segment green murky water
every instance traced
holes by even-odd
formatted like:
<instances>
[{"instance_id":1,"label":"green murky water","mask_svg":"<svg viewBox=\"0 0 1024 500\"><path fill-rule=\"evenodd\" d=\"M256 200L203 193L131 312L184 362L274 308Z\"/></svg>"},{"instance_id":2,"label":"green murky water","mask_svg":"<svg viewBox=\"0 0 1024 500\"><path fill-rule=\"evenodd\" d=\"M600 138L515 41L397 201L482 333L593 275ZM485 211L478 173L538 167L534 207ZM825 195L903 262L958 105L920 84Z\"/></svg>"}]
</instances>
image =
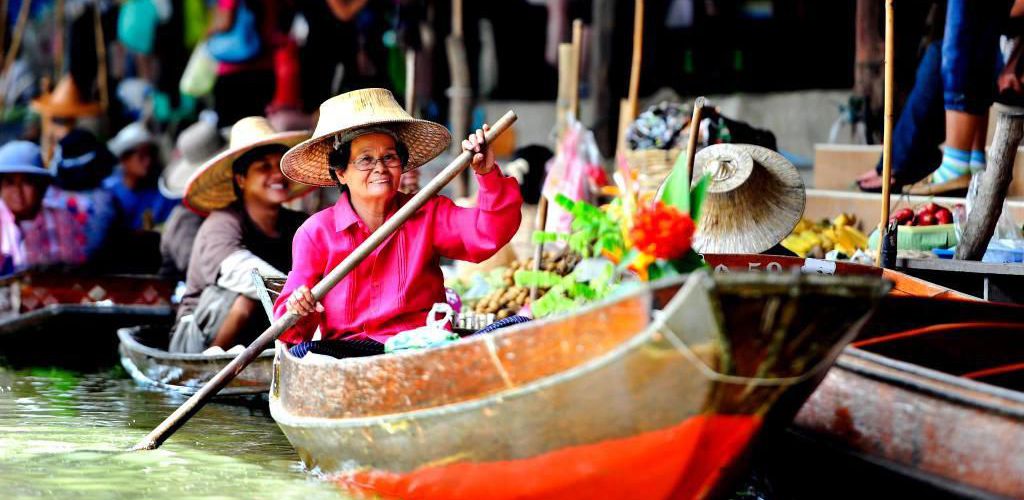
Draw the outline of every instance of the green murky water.
<instances>
[{"instance_id":1,"label":"green murky water","mask_svg":"<svg viewBox=\"0 0 1024 500\"><path fill-rule=\"evenodd\" d=\"M181 403L184 399L139 388L119 370L87 374L55 369L11 370L0 366L0 497L7 499L38 498L84 499L89 498L132 498L165 499L203 498L332 499L345 498L337 489L305 472L291 447L264 407L252 408L210 404L158 450L142 452L126 451Z\"/></svg>"}]
</instances>

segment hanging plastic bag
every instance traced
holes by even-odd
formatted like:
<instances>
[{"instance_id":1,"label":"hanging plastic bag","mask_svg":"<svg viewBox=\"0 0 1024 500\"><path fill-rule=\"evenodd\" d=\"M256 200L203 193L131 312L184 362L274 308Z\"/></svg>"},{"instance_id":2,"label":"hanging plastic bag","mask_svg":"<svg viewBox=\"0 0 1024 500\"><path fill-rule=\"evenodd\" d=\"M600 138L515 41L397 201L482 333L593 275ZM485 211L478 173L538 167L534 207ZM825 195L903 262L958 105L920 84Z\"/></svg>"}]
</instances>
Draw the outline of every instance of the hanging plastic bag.
<instances>
[{"instance_id":1,"label":"hanging plastic bag","mask_svg":"<svg viewBox=\"0 0 1024 500\"><path fill-rule=\"evenodd\" d=\"M983 262L996 262L1007 263L1024 261L1024 234L1020 225L1010 213L1004 200L997 223L985 254L982 259ZM984 170L973 172L964 206L954 208L954 221L957 241L962 241L963 232L978 195L978 190L984 174Z\"/></svg>"},{"instance_id":2,"label":"hanging plastic bag","mask_svg":"<svg viewBox=\"0 0 1024 500\"><path fill-rule=\"evenodd\" d=\"M233 24L227 31L216 33L208 39L207 44L209 52L213 58L219 61L229 63L240 63L248 61L259 55L262 49L262 45L255 15L251 9L247 6L245 0L238 0Z\"/></svg>"},{"instance_id":3,"label":"hanging plastic bag","mask_svg":"<svg viewBox=\"0 0 1024 500\"><path fill-rule=\"evenodd\" d=\"M183 6L184 32L184 40L186 48L193 48L199 44L205 37L208 28L209 20L209 13L204 0L184 0L182 4Z\"/></svg>"},{"instance_id":4,"label":"hanging plastic bag","mask_svg":"<svg viewBox=\"0 0 1024 500\"><path fill-rule=\"evenodd\" d=\"M584 127L577 121L571 119L557 147L556 155L548 162L547 173L541 193L549 200L546 226L546 230L550 232L570 233L573 216L553 202L556 195L561 194L574 201L594 202L594 193L591 187L592 182L601 170L599 152L592 132Z\"/></svg>"},{"instance_id":5,"label":"hanging plastic bag","mask_svg":"<svg viewBox=\"0 0 1024 500\"><path fill-rule=\"evenodd\" d=\"M217 61L208 53L206 43L200 43L193 51L183 72L180 82L179 89L182 94L198 97L208 95L213 89L217 76Z\"/></svg>"},{"instance_id":6,"label":"hanging plastic bag","mask_svg":"<svg viewBox=\"0 0 1024 500\"><path fill-rule=\"evenodd\" d=\"M446 303L436 303L428 314L426 326L401 332L388 339L385 343L385 353L392 353L401 351L433 348L449 344L459 339L458 335L447 329L445 325L451 326L454 313L452 307ZM437 319L438 312L445 314L441 319Z\"/></svg>"},{"instance_id":7,"label":"hanging plastic bag","mask_svg":"<svg viewBox=\"0 0 1024 500\"><path fill-rule=\"evenodd\" d=\"M120 7L118 16L117 33L118 39L127 49L140 54L152 54L154 39L159 17L158 12L151 0L129 0Z\"/></svg>"}]
</instances>

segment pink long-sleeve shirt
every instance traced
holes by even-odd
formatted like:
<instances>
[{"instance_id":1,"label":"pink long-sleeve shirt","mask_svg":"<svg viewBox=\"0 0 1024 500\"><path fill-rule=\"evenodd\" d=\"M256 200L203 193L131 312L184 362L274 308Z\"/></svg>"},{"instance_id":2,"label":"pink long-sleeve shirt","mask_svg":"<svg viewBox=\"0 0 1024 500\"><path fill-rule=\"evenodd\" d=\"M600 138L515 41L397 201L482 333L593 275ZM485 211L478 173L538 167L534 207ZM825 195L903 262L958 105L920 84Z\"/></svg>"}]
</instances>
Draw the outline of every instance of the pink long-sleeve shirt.
<instances>
[{"instance_id":1,"label":"pink long-sleeve shirt","mask_svg":"<svg viewBox=\"0 0 1024 500\"><path fill-rule=\"evenodd\" d=\"M316 327L320 327L324 339L367 338L382 342L399 332L424 326L427 314L435 302L445 302L443 279L439 263L440 257L476 262L486 260L510 241L520 225L522 200L516 180L502 175L497 167L488 174L477 177L479 188L476 208L461 208L445 196L436 196L430 200L323 298L325 312L310 314L281 336L282 341L295 344L311 339ZM311 287L318 282L370 235L371 231L355 212L346 192L334 206L311 216L298 230L293 241L293 267L274 309L276 318L285 314L287 300L300 285ZM404 204L412 196L399 193L399 204Z\"/></svg>"}]
</instances>

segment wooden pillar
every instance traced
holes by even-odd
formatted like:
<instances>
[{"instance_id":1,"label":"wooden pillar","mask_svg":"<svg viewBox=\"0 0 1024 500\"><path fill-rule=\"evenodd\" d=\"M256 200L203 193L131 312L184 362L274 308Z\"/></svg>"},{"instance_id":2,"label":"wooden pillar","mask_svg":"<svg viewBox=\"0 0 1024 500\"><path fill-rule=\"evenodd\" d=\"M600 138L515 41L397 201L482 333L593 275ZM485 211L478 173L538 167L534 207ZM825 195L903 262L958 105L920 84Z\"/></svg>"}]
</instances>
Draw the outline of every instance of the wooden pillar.
<instances>
[{"instance_id":1,"label":"wooden pillar","mask_svg":"<svg viewBox=\"0 0 1024 500\"><path fill-rule=\"evenodd\" d=\"M65 37L65 12L64 0L56 0L54 5L55 15L54 50L54 72L53 77L54 81L59 81L64 73L64 55L66 50Z\"/></svg>"},{"instance_id":2,"label":"wooden pillar","mask_svg":"<svg viewBox=\"0 0 1024 500\"><path fill-rule=\"evenodd\" d=\"M561 43L558 48L558 82L556 104L556 127L557 137L561 136L568 123L568 117L571 111L572 94L578 92L572 88L573 56L573 46L568 43Z\"/></svg>"},{"instance_id":3,"label":"wooden pillar","mask_svg":"<svg viewBox=\"0 0 1024 500\"><path fill-rule=\"evenodd\" d=\"M452 0L452 30L446 41L446 46L450 72L451 84L448 90L449 104L449 121L451 125L452 140L451 151L453 155L458 154L461 149L462 140L468 136L472 102L472 92L469 65L463 35L463 8L462 0ZM469 196L469 177L467 172L463 172L455 187L457 196L462 197Z\"/></svg>"},{"instance_id":4,"label":"wooden pillar","mask_svg":"<svg viewBox=\"0 0 1024 500\"><path fill-rule=\"evenodd\" d=\"M593 0L591 32L589 76L592 116L589 122L594 131L595 138L602 153L606 156L612 155L618 140L614 135L617 130L617 123L614 119L615 111L618 105L611 90L610 64L613 52L612 46L615 21L616 0Z\"/></svg>"},{"instance_id":5,"label":"wooden pillar","mask_svg":"<svg viewBox=\"0 0 1024 500\"><path fill-rule=\"evenodd\" d=\"M1013 172L1014 161L1024 133L1024 108L1004 109L997 110L998 116L986 170L980 173L981 177L969 216L955 254L955 259L980 261L983 257L997 225Z\"/></svg>"},{"instance_id":6,"label":"wooden pillar","mask_svg":"<svg viewBox=\"0 0 1024 500\"><path fill-rule=\"evenodd\" d=\"M855 58L853 94L864 99L865 121L867 126L869 143L875 142L877 131L870 126L874 117L881 116L883 109L883 81L882 74L884 43L879 28L883 2L879 0L857 0L855 28Z\"/></svg>"},{"instance_id":7,"label":"wooden pillar","mask_svg":"<svg viewBox=\"0 0 1024 500\"><path fill-rule=\"evenodd\" d=\"M579 90L580 86L583 60L583 22L577 18L572 24L572 64L570 76L571 80L570 86L572 90L570 94L569 112L574 119L580 121L580 94Z\"/></svg>"}]
</instances>

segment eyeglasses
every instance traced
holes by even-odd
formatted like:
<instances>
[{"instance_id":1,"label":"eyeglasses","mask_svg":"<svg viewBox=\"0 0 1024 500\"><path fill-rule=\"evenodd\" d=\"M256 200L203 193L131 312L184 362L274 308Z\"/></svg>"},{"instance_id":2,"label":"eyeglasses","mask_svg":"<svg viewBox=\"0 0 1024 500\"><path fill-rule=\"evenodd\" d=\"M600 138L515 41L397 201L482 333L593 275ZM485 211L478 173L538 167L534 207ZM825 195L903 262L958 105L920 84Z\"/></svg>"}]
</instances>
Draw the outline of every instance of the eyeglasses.
<instances>
[{"instance_id":1,"label":"eyeglasses","mask_svg":"<svg viewBox=\"0 0 1024 500\"><path fill-rule=\"evenodd\" d=\"M362 156L349 163L354 164L357 170L364 171L372 170L378 162L382 163L386 168L394 168L402 166L402 160L397 154L386 154L378 159L370 156Z\"/></svg>"}]
</instances>

